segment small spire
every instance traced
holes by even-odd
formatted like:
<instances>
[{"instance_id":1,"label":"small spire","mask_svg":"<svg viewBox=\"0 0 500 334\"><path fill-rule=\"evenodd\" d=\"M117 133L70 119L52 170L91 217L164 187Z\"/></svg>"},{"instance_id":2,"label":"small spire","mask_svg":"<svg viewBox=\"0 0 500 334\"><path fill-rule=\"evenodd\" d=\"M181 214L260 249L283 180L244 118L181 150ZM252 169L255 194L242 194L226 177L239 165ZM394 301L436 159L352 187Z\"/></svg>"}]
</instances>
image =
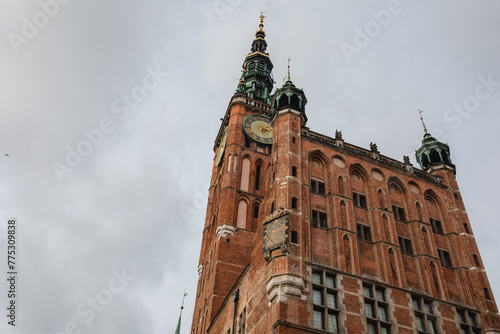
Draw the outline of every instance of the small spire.
<instances>
[{"instance_id":1,"label":"small spire","mask_svg":"<svg viewBox=\"0 0 500 334\"><path fill-rule=\"evenodd\" d=\"M425 133L425 134L429 134L428 133L424 120L422 115L423 111L424 110L419 109L419 112L420 116L423 126Z\"/></svg>"},{"instance_id":2,"label":"small spire","mask_svg":"<svg viewBox=\"0 0 500 334\"><path fill-rule=\"evenodd\" d=\"M288 81L290 81L290 62L291 58L288 58Z\"/></svg>"},{"instance_id":3,"label":"small spire","mask_svg":"<svg viewBox=\"0 0 500 334\"><path fill-rule=\"evenodd\" d=\"M182 311L184 308L184 302L185 298L187 295L186 290L185 290L181 306L180 310L181 309L179 318L175 333L176 334L180 334L181 321Z\"/></svg>"}]
</instances>

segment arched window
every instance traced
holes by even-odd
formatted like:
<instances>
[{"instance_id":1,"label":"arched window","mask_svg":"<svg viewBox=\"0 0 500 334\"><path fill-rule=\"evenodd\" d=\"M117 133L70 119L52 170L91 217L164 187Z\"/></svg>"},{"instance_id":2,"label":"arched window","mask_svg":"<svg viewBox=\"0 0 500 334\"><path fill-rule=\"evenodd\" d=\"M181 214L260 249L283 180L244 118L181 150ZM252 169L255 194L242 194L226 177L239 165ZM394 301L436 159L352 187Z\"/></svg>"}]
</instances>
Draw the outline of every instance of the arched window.
<instances>
[{"instance_id":1,"label":"arched window","mask_svg":"<svg viewBox=\"0 0 500 334\"><path fill-rule=\"evenodd\" d=\"M227 172L230 172L231 168L232 160L232 155L229 155L228 157Z\"/></svg>"},{"instance_id":2,"label":"arched window","mask_svg":"<svg viewBox=\"0 0 500 334\"><path fill-rule=\"evenodd\" d=\"M345 196L345 192L344 179L342 175L341 174L338 178L338 193Z\"/></svg>"},{"instance_id":3,"label":"arched window","mask_svg":"<svg viewBox=\"0 0 500 334\"><path fill-rule=\"evenodd\" d=\"M425 201L426 207L429 217L429 221L432 227L433 232L436 234L444 234L445 232L440 205L436 195L430 191L425 193Z\"/></svg>"},{"instance_id":4,"label":"arched window","mask_svg":"<svg viewBox=\"0 0 500 334\"><path fill-rule=\"evenodd\" d=\"M241 182L240 189L247 192L249 191L249 187L250 167L250 161L248 158L244 158L242 163Z\"/></svg>"},{"instance_id":5,"label":"arched window","mask_svg":"<svg viewBox=\"0 0 500 334\"><path fill-rule=\"evenodd\" d=\"M424 253L431 255L432 253L432 246L430 236L426 228L424 227L422 227L422 232L424 236L424 247L425 245Z\"/></svg>"},{"instance_id":6,"label":"arched window","mask_svg":"<svg viewBox=\"0 0 500 334\"><path fill-rule=\"evenodd\" d=\"M344 229L348 229L347 214L347 209L345 201L341 200L343 201L340 201L341 217L341 227Z\"/></svg>"},{"instance_id":7,"label":"arched window","mask_svg":"<svg viewBox=\"0 0 500 334\"><path fill-rule=\"evenodd\" d=\"M358 166L351 169L350 179L351 187L353 198L353 203L355 207L362 208L366 209L368 207L367 198L366 193L367 195L367 179L366 174L360 169L362 168Z\"/></svg>"},{"instance_id":8,"label":"arched window","mask_svg":"<svg viewBox=\"0 0 500 334\"><path fill-rule=\"evenodd\" d=\"M238 171L237 170L238 159L238 155L234 155L233 171L234 172Z\"/></svg>"},{"instance_id":9,"label":"arched window","mask_svg":"<svg viewBox=\"0 0 500 334\"><path fill-rule=\"evenodd\" d=\"M436 295L439 297L441 293L441 291L439 282L439 278L436 265L435 265L434 261L430 261L430 264L432 275L434 286L436 290Z\"/></svg>"},{"instance_id":10,"label":"arched window","mask_svg":"<svg viewBox=\"0 0 500 334\"><path fill-rule=\"evenodd\" d=\"M399 280L397 270L397 265L395 257L394 250L391 248L389 248L388 252L389 256L389 260L392 276L394 286L395 285L399 285Z\"/></svg>"},{"instance_id":11,"label":"arched window","mask_svg":"<svg viewBox=\"0 0 500 334\"><path fill-rule=\"evenodd\" d=\"M379 206L380 208L384 208L385 210L386 206L385 204L384 195L382 189L379 189L377 192L378 196Z\"/></svg>"},{"instance_id":12,"label":"arched window","mask_svg":"<svg viewBox=\"0 0 500 334\"><path fill-rule=\"evenodd\" d=\"M238 204L237 226L238 228L242 228L244 229L246 228L247 212L247 202L244 200L240 200Z\"/></svg>"},{"instance_id":13,"label":"arched window","mask_svg":"<svg viewBox=\"0 0 500 334\"><path fill-rule=\"evenodd\" d=\"M408 217L406 206L405 192L404 187L400 181L396 179L391 179L388 184L390 203L394 216L395 220L400 221L407 221Z\"/></svg>"},{"instance_id":14,"label":"arched window","mask_svg":"<svg viewBox=\"0 0 500 334\"><path fill-rule=\"evenodd\" d=\"M253 216L255 219L259 218L259 210L260 208L259 203L257 203L254 205Z\"/></svg>"},{"instance_id":15,"label":"arched window","mask_svg":"<svg viewBox=\"0 0 500 334\"><path fill-rule=\"evenodd\" d=\"M260 190L260 179L261 169L261 165L259 164L257 164L256 169L255 186L255 190Z\"/></svg>"},{"instance_id":16,"label":"arched window","mask_svg":"<svg viewBox=\"0 0 500 334\"><path fill-rule=\"evenodd\" d=\"M311 193L321 195L326 195L326 188L327 172L328 167L324 160L321 156L314 155L308 159L311 161L310 166L310 179Z\"/></svg>"},{"instance_id":17,"label":"arched window","mask_svg":"<svg viewBox=\"0 0 500 334\"><path fill-rule=\"evenodd\" d=\"M391 236L390 231L389 220L386 214L383 214L382 217L382 223L383 229L385 236L385 240L389 242L391 241Z\"/></svg>"},{"instance_id":18,"label":"arched window","mask_svg":"<svg viewBox=\"0 0 500 334\"><path fill-rule=\"evenodd\" d=\"M416 208L418 216L419 221L423 222L422 206L421 205L417 200L416 204Z\"/></svg>"}]
</instances>

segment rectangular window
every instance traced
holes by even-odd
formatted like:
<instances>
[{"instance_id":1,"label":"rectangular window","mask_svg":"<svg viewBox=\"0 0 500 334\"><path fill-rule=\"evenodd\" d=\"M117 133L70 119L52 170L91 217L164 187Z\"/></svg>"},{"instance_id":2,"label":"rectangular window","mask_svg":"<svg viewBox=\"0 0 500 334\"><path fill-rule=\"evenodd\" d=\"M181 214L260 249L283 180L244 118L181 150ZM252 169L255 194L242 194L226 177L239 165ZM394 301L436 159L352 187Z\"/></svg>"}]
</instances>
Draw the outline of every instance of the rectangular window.
<instances>
[{"instance_id":1,"label":"rectangular window","mask_svg":"<svg viewBox=\"0 0 500 334\"><path fill-rule=\"evenodd\" d=\"M322 270L314 270L312 273L312 292L313 314L313 327L319 329L327 330L333 333L338 333L338 317L339 311L336 299L338 291L335 282L335 275Z\"/></svg>"},{"instance_id":2,"label":"rectangular window","mask_svg":"<svg viewBox=\"0 0 500 334\"><path fill-rule=\"evenodd\" d=\"M479 259L478 255L474 254L473 255L474 262L477 267L481 267L479 260Z\"/></svg>"},{"instance_id":3,"label":"rectangular window","mask_svg":"<svg viewBox=\"0 0 500 334\"><path fill-rule=\"evenodd\" d=\"M388 309L388 304L385 300L385 288L379 287L369 284L363 284L363 292L364 298L365 314L367 319L368 333L383 334L389 334L391 326Z\"/></svg>"},{"instance_id":4,"label":"rectangular window","mask_svg":"<svg viewBox=\"0 0 500 334\"><path fill-rule=\"evenodd\" d=\"M370 227L365 225L359 224L357 224L357 231L359 240L371 242L372 239L371 238Z\"/></svg>"},{"instance_id":5,"label":"rectangular window","mask_svg":"<svg viewBox=\"0 0 500 334\"><path fill-rule=\"evenodd\" d=\"M237 330L236 328L236 333L241 334L245 334L246 332L246 307L240 315L238 321Z\"/></svg>"},{"instance_id":6,"label":"rectangular window","mask_svg":"<svg viewBox=\"0 0 500 334\"><path fill-rule=\"evenodd\" d=\"M313 315L313 324L314 328L320 329L324 329L323 313L321 310L315 309L314 308Z\"/></svg>"},{"instance_id":7,"label":"rectangular window","mask_svg":"<svg viewBox=\"0 0 500 334\"><path fill-rule=\"evenodd\" d=\"M296 177L297 175L297 167L293 166L292 169L292 176Z\"/></svg>"},{"instance_id":8,"label":"rectangular window","mask_svg":"<svg viewBox=\"0 0 500 334\"><path fill-rule=\"evenodd\" d=\"M404 208L394 205L392 205L393 212L394 214L394 218L399 221L406 221L406 218Z\"/></svg>"},{"instance_id":9,"label":"rectangular window","mask_svg":"<svg viewBox=\"0 0 500 334\"><path fill-rule=\"evenodd\" d=\"M475 313L471 311L463 309L458 309L457 307L457 312L461 330L461 333L470 334L482 333L482 330L478 321L477 313Z\"/></svg>"},{"instance_id":10,"label":"rectangular window","mask_svg":"<svg viewBox=\"0 0 500 334\"><path fill-rule=\"evenodd\" d=\"M442 225L441 221L433 218L430 218L430 222L432 227L433 232L439 234L444 234L442 227Z\"/></svg>"},{"instance_id":11,"label":"rectangular window","mask_svg":"<svg viewBox=\"0 0 500 334\"><path fill-rule=\"evenodd\" d=\"M311 179L311 189L312 193L321 195L325 195L325 183L321 181L313 179Z\"/></svg>"},{"instance_id":12,"label":"rectangular window","mask_svg":"<svg viewBox=\"0 0 500 334\"><path fill-rule=\"evenodd\" d=\"M362 208L367 208L366 196L363 194L355 192L353 192L353 202L355 206Z\"/></svg>"},{"instance_id":13,"label":"rectangular window","mask_svg":"<svg viewBox=\"0 0 500 334\"><path fill-rule=\"evenodd\" d=\"M296 197L292 197L292 209L297 209L297 199Z\"/></svg>"},{"instance_id":14,"label":"rectangular window","mask_svg":"<svg viewBox=\"0 0 500 334\"><path fill-rule=\"evenodd\" d=\"M418 334L437 334L436 317L433 312L432 301L426 300L419 296L412 296L412 302L417 326Z\"/></svg>"},{"instance_id":15,"label":"rectangular window","mask_svg":"<svg viewBox=\"0 0 500 334\"><path fill-rule=\"evenodd\" d=\"M327 216L326 213L318 211L313 210L312 213L312 219L313 225L317 226L318 227L326 227Z\"/></svg>"},{"instance_id":16,"label":"rectangular window","mask_svg":"<svg viewBox=\"0 0 500 334\"><path fill-rule=\"evenodd\" d=\"M440 260L442 265L446 267L452 267L452 264L450 255L448 251L442 249L438 249L438 252Z\"/></svg>"},{"instance_id":17,"label":"rectangular window","mask_svg":"<svg viewBox=\"0 0 500 334\"><path fill-rule=\"evenodd\" d=\"M463 223L464 229L465 232L469 234L470 234L470 231L467 224L465 223Z\"/></svg>"},{"instance_id":18,"label":"rectangular window","mask_svg":"<svg viewBox=\"0 0 500 334\"><path fill-rule=\"evenodd\" d=\"M398 236L399 245L400 245L402 254L406 254L413 255L412 247L411 244L411 240L400 236Z\"/></svg>"}]
</instances>

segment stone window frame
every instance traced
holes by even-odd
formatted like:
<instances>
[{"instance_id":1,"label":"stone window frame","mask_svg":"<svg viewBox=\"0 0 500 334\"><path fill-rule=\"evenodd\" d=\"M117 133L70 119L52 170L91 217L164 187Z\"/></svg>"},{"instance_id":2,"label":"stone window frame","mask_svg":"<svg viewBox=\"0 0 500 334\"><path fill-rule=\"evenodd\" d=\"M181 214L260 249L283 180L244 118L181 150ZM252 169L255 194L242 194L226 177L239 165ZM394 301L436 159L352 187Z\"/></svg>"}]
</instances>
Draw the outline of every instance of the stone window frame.
<instances>
[{"instance_id":1,"label":"stone window frame","mask_svg":"<svg viewBox=\"0 0 500 334\"><path fill-rule=\"evenodd\" d=\"M421 296L412 295L412 304L417 327L417 334L436 334L440 332L437 329L437 317L434 312L433 302L432 301ZM422 319L420 323L418 319Z\"/></svg>"},{"instance_id":2,"label":"stone window frame","mask_svg":"<svg viewBox=\"0 0 500 334\"><path fill-rule=\"evenodd\" d=\"M457 315L461 332L465 334L479 334L483 333L482 329L479 322L479 313L475 312L469 310L456 307Z\"/></svg>"},{"instance_id":3,"label":"stone window frame","mask_svg":"<svg viewBox=\"0 0 500 334\"><path fill-rule=\"evenodd\" d=\"M313 311L312 326L317 329L321 329L330 333L340 333L339 318L340 312L338 300L338 290L335 274L321 269L312 269L311 286L311 302Z\"/></svg>"},{"instance_id":4,"label":"stone window frame","mask_svg":"<svg viewBox=\"0 0 500 334\"><path fill-rule=\"evenodd\" d=\"M367 325L368 333L383 334L387 334L391 333L392 322L390 320L389 303L387 300L384 287L369 283L362 283L363 291L365 315Z\"/></svg>"}]
</instances>

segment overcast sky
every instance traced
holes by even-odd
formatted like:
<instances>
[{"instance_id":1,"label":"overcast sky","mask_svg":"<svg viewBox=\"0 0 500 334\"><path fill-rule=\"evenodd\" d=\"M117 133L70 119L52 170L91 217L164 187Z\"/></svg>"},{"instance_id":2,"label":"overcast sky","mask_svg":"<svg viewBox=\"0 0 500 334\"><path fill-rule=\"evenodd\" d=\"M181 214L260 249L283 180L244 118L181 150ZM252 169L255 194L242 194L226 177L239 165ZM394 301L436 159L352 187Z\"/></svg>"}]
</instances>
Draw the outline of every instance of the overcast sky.
<instances>
[{"instance_id":1,"label":"overcast sky","mask_svg":"<svg viewBox=\"0 0 500 334\"><path fill-rule=\"evenodd\" d=\"M306 108L310 129L331 136L339 129L347 142L367 148L370 142L377 143L381 154L401 160L408 154L415 166L414 153L423 134L417 109L423 109L429 131L450 146L457 177L494 294L500 299L500 267L498 263L500 228L497 211L500 185L497 169L500 163L497 135L500 118L500 3L496 1L370 1L369 5L351 1L149 0L57 0L27 1L3 0L0 5L0 98L1 114L0 148L0 277L6 277L6 235L8 218L13 217L18 221L16 328L7 325L7 280L0 279L0 332L29 334L90 333L174 333L184 289L187 293L181 333L190 331L197 280L198 258L213 156L213 143L229 101L236 88L244 57L249 51L259 21L260 9L266 10L265 29L277 87L281 85L290 56L293 82L304 90L309 102Z\"/></svg>"}]
</instances>

